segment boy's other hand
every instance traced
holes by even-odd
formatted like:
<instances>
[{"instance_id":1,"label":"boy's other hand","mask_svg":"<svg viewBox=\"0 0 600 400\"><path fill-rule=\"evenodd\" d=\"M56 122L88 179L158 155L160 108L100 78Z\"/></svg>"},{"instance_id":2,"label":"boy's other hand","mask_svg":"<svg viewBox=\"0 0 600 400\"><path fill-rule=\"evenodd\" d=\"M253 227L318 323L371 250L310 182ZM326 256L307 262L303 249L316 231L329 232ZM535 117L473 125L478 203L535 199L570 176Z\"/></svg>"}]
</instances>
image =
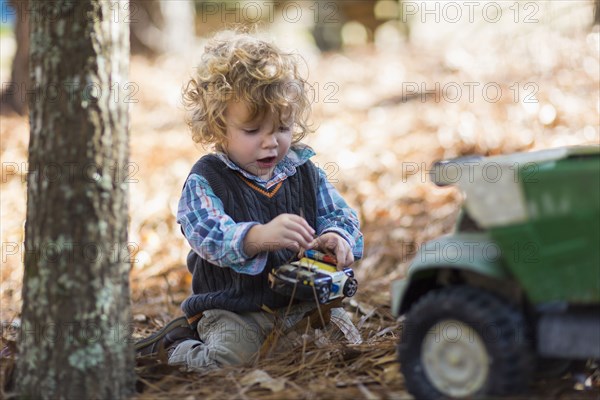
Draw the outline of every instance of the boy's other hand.
<instances>
[{"instance_id":1,"label":"boy's other hand","mask_svg":"<svg viewBox=\"0 0 600 400\"><path fill-rule=\"evenodd\" d=\"M333 232L326 232L311 242L309 248L313 248L329 254L334 255L337 260L337 268L341 269L350 265L354 262L354 257L349 243L341 236Z\"/></svg>"},{"instance_id":2,"label":"boy's other hand","mask_svg":"<svg viewBox=\"0 0 600 400\"><path fill-rule=\"evenodd\" d=\"M248 232L244 241L244 246L246 254L251 257L262 251L270 251L284 248L299 251L301 248L308 249L314 237L315 231L304 218L294 214L281 214L266 224L253 226Z\"/></svg>"}]
</instances>

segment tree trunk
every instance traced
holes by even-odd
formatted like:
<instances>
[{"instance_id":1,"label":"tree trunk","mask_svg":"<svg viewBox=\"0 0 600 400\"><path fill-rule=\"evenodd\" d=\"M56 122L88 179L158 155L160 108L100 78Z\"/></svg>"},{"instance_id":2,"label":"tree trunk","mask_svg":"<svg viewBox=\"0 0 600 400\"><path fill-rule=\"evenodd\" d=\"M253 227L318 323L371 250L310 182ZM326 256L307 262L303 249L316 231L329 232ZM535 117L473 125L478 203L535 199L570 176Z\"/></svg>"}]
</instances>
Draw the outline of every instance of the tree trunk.
<instances>
[{"instance_id":1,"label":"tree trunk","mask_svg":"<svg viewBox=\"0 0 600 400\"><path fill-rule=\"evenodd\" d=\"M82 0L61 2L31 1L30 6L31 42L30 57L30 77L34 89L29 98L30 128L27 216L25 227L25 269L23 287L22 327L17 368L17 389L23 398L80 399L120 399L133 393L133 353L130 342L129 263L127 243L127 193L128 147L127 84L129 52L125 1Z\"/></svg>"}]
</instances>

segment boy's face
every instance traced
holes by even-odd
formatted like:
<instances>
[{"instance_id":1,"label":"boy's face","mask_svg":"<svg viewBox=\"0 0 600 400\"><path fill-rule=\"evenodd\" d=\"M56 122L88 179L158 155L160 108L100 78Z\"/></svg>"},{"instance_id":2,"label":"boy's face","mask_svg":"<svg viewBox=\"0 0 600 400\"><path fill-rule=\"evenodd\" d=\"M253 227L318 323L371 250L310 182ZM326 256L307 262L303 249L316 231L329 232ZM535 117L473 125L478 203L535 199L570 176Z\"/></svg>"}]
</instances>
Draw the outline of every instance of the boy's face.
<instances>
[{"instance_id":1,"label":"boy's face","mask_svg":"<svg viewBox=\"0 0 600 400\"><path fill-rule=\"evenodd\" d=\"M225 151L231 160L245 170L265 180L271 178L276 165L284 158L290 148L292 139L292 123L281 125L271 112L265 112L252 119L245 102L229 102L225 112L226 132L227 140L224 146Z\"/></svg>"}]
</instances>

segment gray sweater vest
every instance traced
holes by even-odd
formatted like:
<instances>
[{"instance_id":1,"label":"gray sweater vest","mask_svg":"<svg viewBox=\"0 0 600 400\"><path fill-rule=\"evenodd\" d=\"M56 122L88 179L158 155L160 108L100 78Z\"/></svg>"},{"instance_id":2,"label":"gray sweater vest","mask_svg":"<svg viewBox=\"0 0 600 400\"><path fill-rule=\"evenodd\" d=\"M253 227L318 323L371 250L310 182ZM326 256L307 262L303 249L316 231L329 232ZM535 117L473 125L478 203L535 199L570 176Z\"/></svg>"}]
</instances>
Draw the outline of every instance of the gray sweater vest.
<instances>
[{"instance_id":1,"label":"gray sweater vest","mask_svg":"<svg viewBox=\"0 0 600 400\"><path fill-rule=\"evenodd\" d=\"M297 168L297 173L267 191L257 186L237 172L229 168L215 155L206 155L195 164L190 172L203 176L223 203L225 212L236 222L247 222L254 221L265 224L284 212L303 216L316 231L318 171L312 162L308 161ZM240 274L230 268L217 266L201 258L192 249L187 258L187 266L192 275L192 294L182 304L182 308L188 319L208 309L223 309L235 312L259 311L264 304L274 310L288 305L291 298L278 294L270 289L267 278L271 269L294 259L296 254L290 250L284 249L269 252L266 266L262 272L257 275Z\"/></svg>"}]
</instances>

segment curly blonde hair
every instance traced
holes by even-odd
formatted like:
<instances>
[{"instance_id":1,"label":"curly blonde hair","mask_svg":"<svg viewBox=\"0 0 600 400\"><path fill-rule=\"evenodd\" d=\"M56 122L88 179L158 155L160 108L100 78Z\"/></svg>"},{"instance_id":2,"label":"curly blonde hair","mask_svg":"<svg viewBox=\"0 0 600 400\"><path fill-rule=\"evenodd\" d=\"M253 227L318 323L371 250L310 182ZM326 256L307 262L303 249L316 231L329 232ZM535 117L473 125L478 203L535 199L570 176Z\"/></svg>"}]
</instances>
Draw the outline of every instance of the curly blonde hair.
<instances>
[{"instance_id":1,"label":"curly blonde hair","mask_svg":"<svg viewBox=\"0 0 600 400\"><path fill-rule=\"evenodd\" d=\"M215 37L207 44L196 74L189 81L183 91L184 104L191 112L188 122L194 141L203 145L214 145L221 149L226 141L226 124L224 115L229 101L243 101L249 109L252 119L265 111L272 112L276 121L285 126L289 120L295 121L292 130L292 140L295 144L312 131L308 121L310 110L306 81L299 72L297 55L283 52L274 45L244 33L237 33L232 36L224 34Z\"/></svg>"}]
</instances>

